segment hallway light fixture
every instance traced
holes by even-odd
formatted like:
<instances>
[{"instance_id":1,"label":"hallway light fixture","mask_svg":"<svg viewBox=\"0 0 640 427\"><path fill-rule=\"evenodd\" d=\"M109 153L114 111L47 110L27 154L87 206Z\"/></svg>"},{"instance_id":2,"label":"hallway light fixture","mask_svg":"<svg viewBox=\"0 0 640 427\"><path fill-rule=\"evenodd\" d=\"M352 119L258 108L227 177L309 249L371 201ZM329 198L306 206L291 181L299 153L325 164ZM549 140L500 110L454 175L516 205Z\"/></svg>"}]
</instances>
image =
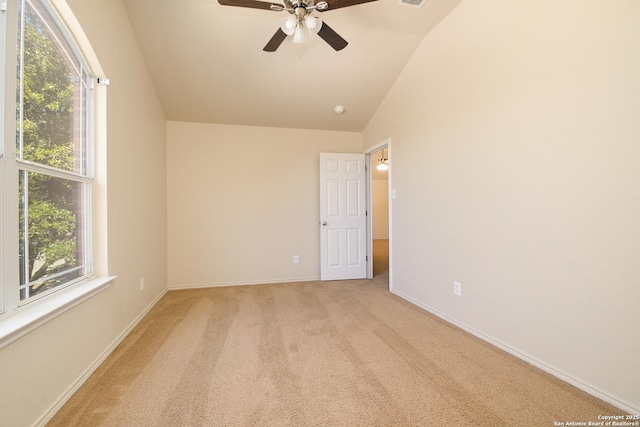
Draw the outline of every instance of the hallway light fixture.
<instances>
[{"instance_id":1,"label":"hallway light fixture","mask_svg":"<svg viewBox=\"0 0 640 427\"><path fill-rule=\"evenodd\" d=\"M384 155L384 147L382 150L381 157L378 161L378 165L375 168L381 171L386 171L389 169L388 160Z\"/></svg>"}]
</instances>

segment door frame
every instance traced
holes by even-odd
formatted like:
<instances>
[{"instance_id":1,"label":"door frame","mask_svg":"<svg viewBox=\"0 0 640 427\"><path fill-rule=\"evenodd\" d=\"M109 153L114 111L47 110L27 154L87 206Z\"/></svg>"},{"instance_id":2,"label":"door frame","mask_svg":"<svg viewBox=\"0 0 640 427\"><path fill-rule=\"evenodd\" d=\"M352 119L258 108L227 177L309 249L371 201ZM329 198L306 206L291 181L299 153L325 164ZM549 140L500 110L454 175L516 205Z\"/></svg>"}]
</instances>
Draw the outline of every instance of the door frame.
<instances>
[{"instance_id":1,"label":"door frame","mask_svg":"<svg viewBox=\"0 0 640 427\"><path fill-rule=\"evenodd\" d=\"M389 166L388 175L388 187L389 231L389 290L393 289L392 235L393 225L392 216L392 192L392 161L391 138L388 138L367 149L364 153L366 157L365 161L367 166L367 171L365 180L366 184L366 202L368 215L367 216L367 258L371 261L367 263L367 278L373 279L373 201L372 178L373 167L375 167L372 157L372 154L384 148L387 148L387 157Z\"/></svg>"}]
</instances>

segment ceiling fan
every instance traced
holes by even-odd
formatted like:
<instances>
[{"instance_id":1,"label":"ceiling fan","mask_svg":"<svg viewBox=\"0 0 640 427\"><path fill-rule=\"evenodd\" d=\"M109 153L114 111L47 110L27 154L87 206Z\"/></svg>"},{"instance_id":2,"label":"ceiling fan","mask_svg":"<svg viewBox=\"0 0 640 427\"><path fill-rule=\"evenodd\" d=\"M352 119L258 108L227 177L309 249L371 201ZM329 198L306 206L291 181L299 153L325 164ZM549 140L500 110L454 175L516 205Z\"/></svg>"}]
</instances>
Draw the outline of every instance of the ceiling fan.
<instances>
[{"instance_id":1,"label":"ceiling fan","mask_svg":"<svg viewBox=\"0 0 640 427\"><path fill-rule=\"evenodd\" d=\"M315 33L337 51L342 50L349 43L319 18L311 16L312 11L322 12L378 0L323 0L315 4L313 0L285 0L285 5L257 0L218 0L220 5L261 9L275 11L287 11L290 15L282 20L280 27L262 50L269 52L275 52L287 36L293 36L293 43L305 43L308 33Z\"/></svg>"}]
</instances>

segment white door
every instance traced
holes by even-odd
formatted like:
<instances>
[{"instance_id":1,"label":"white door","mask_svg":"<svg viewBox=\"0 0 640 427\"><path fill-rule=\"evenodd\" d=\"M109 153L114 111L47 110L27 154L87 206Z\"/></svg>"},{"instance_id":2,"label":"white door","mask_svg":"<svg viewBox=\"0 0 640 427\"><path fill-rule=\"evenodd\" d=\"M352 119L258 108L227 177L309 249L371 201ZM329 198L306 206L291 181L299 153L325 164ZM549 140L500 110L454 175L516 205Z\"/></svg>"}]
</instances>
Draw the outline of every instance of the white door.
<instances>
[{"instance_id":1,"label":"white door","mask_svg":"<svg viewBox=\"0 0 640 427\"><path fill-rule=\"evenodd\" d=\"M366 254L366 220L365 187L365 154L320 153L320 230L321 252L321 280L336 280L365 278L367 269Z\"/></svg>"}]
</instances>

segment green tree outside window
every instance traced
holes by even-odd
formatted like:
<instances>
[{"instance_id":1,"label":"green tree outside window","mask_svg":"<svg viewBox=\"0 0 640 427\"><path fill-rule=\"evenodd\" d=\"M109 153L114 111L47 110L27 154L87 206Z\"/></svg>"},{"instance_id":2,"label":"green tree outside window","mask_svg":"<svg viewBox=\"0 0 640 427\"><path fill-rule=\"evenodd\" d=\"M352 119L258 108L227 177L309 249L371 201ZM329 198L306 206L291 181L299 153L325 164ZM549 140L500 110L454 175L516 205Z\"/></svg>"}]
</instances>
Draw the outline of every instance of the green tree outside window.
<instances>
[{"instance_id":1,"label":"green tree outside window","mask_svg":"<svg viewBox=\"0 0 640 427\"><path fill-rule=\"evenodd\" d=\"M56 41L46 24L28 2L24 3L21 38L18 50L18 81L23 82L18 87L18 132L17 157L26 161L64 171L83 173L82 158L85 151L77 146L82 138L73 139L80 119L74 116L82 83L72 58ZM19 184L19 207L20 277L22 285L31 284L21 290L21 299L31 297L81 275L81 271L73 268L83 263L79 239L82 226L82 201L85 196L82 184L59 176L20 169Z\"/></svg>"}]
</instances>

